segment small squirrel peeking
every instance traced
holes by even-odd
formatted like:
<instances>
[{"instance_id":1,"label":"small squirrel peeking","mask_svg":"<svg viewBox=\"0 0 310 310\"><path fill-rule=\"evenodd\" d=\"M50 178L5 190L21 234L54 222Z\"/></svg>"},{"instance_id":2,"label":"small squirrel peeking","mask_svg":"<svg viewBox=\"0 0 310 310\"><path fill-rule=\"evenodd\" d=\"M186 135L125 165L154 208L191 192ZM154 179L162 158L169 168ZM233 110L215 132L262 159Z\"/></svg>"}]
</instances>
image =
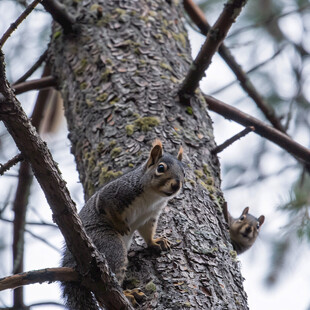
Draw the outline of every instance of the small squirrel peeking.
<instances>
[{"instance_id":1,"label":"small squirrel peeking","mask_svg":"<svg viewBox=\"0 0 310 310\"><path fill-rule=\"evenodd\" d=\"M254 217L253 215L249 214L249 207L246 207L243 211L240 217L236 219L232 217L227 210L229 230L232 244L235 251L239 254L243 253L251 247L254 243L259 233L260 229L263 224L265 219L264 215L262 215L258 218Z\"/></svg>"},{"instance_id":2,"label":"small squirrel peeking","mask_svg":"<svg viewBox=\"0 0 310 310\"><path fill-rule=\"evenodd\" d=\"M79 214L88 235L92 240L100 252L104 253L110 267L115 274L120 284L122 284L125 274L127 263L127 253L132 241L133 234L137 230L149 247L159 251L169 249L169 241L164 237L154 238L160 213L167 204L181 189L184 179L184 168L182 162L183 149L181 146L176 158L169 154L164 154L161 141L156 139L146 162L133 170L106 184L89 199ZM99 309L97 304L90 291L76 283L66 281L63 285L63 295L66 300L67 309L78 310L90 310ZM62 266L75 268L76 264L70 252L65 249ZM134 303L137 293L125 292L126 296Z\"/></svg>"}]
</instances>

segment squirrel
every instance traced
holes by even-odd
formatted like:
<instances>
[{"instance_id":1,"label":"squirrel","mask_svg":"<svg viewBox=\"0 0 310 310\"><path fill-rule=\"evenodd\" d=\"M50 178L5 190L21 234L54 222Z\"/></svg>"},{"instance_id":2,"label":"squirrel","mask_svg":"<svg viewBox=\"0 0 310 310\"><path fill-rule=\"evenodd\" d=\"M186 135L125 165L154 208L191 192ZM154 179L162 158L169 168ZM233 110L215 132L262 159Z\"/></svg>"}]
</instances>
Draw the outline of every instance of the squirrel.
<instances>
[{"instance_id":1,"label":"squirrel","mask_svg":"<svg viewBox=\"0 0 310 310\"><path fill-rule=\"evenodd\" d=\"M247 212L249 212L249 207L245 208L239 218L235 218L231 216L231 215L227 209L227 204L225 201L224 208L224 215L229 227L229 231L232 245L237 254L241 254L250 248L254 243L265 220L265 216L263 214L257 218Z\"/></svg>"},{"instance_id":2,"label":"squirrel","mask_svg":"<svg viewBox=\"0 0 310 310\"><path fill-rule=\"evenodd\" d=\"M181 189L184 179L184 169L182 161L183 149L181 145L177 158L169 154L163 154L162 142L156 138L146 162L133 170L106 184L94 194L90 198L81 210L79 214L86 231L99 251L104 254L111 269L115 274L118 282L122 285L127 265L127 253L131 243L134 232L138 230L148 246L158 251L170 249L170 242L164 237L154 238L158 219L162 210L167 204ZM77 283L69 282L62 283L63 295L66 301L66 308L74 310L90 310L99 309L97 303L93 297L91 292ZM72 255L67 248L64 253L62 266L75 268L76 264ZM126 297L135 305L138 291L132 293L125 291Z\"/></svg>"}]
</instances>

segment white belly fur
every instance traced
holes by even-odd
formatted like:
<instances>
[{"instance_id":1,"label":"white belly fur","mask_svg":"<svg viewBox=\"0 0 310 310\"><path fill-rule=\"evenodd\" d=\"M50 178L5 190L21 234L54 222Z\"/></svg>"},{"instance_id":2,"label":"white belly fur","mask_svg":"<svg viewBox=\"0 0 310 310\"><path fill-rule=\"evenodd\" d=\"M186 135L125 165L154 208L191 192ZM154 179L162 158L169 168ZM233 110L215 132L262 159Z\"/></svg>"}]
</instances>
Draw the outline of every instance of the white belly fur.
<instances>
[{"instance_id":1,"label":"white belly fur","mask_svg":"<svg viewBox=\"0 0 310 310\"><path fill-rule=\"evenodd\" d=\"M125 217L127 218L128 224L130 231L129 235L124 235L123 239L128 250L132 241L132 237L135 231L144 224L151 218L157 218L162 210L168 202L169 198L161 196L157 193L153 192L154 193L144 193L135 199L127 209L126 207L126 211Z\"/></svg>"}]
</instances>

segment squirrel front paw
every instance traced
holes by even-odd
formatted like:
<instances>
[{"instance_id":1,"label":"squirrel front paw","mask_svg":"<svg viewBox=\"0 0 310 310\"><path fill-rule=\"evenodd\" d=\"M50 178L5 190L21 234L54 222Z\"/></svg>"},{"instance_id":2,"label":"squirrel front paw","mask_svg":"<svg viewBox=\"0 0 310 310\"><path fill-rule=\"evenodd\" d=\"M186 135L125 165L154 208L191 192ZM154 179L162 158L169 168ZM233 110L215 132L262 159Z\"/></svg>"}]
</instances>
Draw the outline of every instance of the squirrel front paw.
<instances>
[{"instance_id":1,"label":"squirrel front paw","mask_svg":"<svg viewBox=\"0 0 310 310\"><path fill-rule=\"evenodd\" d=\"M170 250L171 246L170 246L171 244L169 240L165 237L161 237L153 239L152 238L152 242L148 245L149 247L157 252L161 252L163 250L168 251L166 250Z\"/></svg>"}]
</instances>

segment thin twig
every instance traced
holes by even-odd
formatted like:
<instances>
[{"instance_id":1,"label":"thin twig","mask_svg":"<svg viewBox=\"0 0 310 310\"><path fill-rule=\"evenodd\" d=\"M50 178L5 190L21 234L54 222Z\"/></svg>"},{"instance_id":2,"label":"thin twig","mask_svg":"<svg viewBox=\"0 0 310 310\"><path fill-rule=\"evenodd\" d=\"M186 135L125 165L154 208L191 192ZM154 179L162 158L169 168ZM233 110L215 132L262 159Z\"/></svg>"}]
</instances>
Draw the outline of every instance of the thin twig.
<instances>
[{"instance_id":1,"label":"thin twig","mask_svg":"<svg viewBox=\"0 0 310 310\"><path fill-rule=\"evenodd\" d=\"M245 186L249 187L254 185L256 183L260 182L264 180L272 177L281 175L282 173L286 172L290 169L296 169L296 163L294 163L294 164L286 166L275 172L270 173L266 174L261 174L251 179L245 179L244 177L238 182L231 184L228 186L223 188L223 191L234 190L232 189L239 188Z\"/></svg>"},{"instance_id":2,"label":"thin twig","mask_svg":"<svg viewBox=\"0 0 310 310\"><path fill-rule=\"evenodd\" d=\"M29 70L25 73L17 80L16 80L14 84L18 84L23 82L27 80L41 65L46 59L47 55L47 49L32 66Z\"/></svg>"},{"instance_id":3,"label":"thin twig","mask_svg":"<svg viewBox=\"0 0 310 310\"><path fill-rule=\"evenodd\" d=\"M26 232L34 238L39 240L59 253L61 253L61 250L52 244L44 238L39 236L36 234L27 229L23 230Z\"/></svg>"},{"instance_id":4,"label":"thin twig","mask_svg":"<svg viewBox=\"0 0 310 310\"><path fill-rule=\"evenodd\" d=\"M206 40L197 56L192 65L183 83L179 92L180 97L187 103L190 97L198 86L199 82L204 75L206 70L210 64L213 56L218 49L221 44L226 36L232 24L240 13L242 9L246 2L245 0L229 0L225 5L223 10L221 14L213 26L208 33Z\"/></svg>"},{"instance_id":5,"label":"thin twig","mask_svg":"<svg viewBox=\"0 0 310 310\"><path fill-rule=\"evenodd\" d=\"M42 4L47 12L48 12L52 15L53 19L61 25L64 31L64 33L68 34L69 33L74 32L74 27L73 27L75 20L57 0L42 0Z\"/></svg>"},{"instance_id":6,"label":"thin twig","mask_svg":"<svg viewBox=\"0 0 310 310\"><path fill-rule=\"evenodd\" d=\"M14 275L6 277L0 279L0 291L8 289L15 289L18 287L22 286L36 283L49 282L49 283L57 281L79 281L79 275L74 269L66 267L61 267L59 268L49 268L38 270L21 273Z\"/></svg>"},{"instance_id":7,"label":"thin twig","mask_svg":"<svg viewBox=\"0 0 310 310\"><path fill-rule=\"evenodd\" d=\"M26 225L41 226L56 228L58 229L57 225L51 223L43 222L35 222L30 221L26 222ZM12 220L5 218L4 218L0 216L0 221L8 222L9 223L13 223L13 220Z\"/></svg>"},{"instance_id":8,"label":"thin twig","mask_svg":"<svg viewBox=\"0 0 310 310\"><path fill-rule=\"evenodd\" d=\"M288 136L278 130L243 112L234 107L233 107L210 96L204 94L204 98L205 98L208 105L209 109L223 116L228 119L232 120L244 126L255 126L255 133L256 133L279 146L308 165L310 164L310 150L301 145L292 139Z\"/></svg>"},{"instance_id":9,"label":"thin twig","mask_svg":"<svg viewBox=\"0 0 310 310\"><path fill-rule=\"evenodd\" d=\"M37 303L34 303L29 305L30 310L32 307L41 306L55 306L63 308L65 308L65 306L64 305L57 302L41 302Z\"/></svg>"},{"instance_id":10,"label":"thin twig","mask_svg":"<svg viewBox=\"0 0 310 310\"><path fill-rule=\"evenodd\" d=\"M7 39L8 39L13 32L13 31L17 29L17 28L20 24L33 10L41 0L34 0L25 10L17 19L15 22L10 25L10 26L1 38L0 41L0 48L2 48Z\"/></svg>"},{"instance_id":11,"label":"thin twig","mask_svg":"<svg viewBox=\"0 0 310 310\"><path fill-rule=\"evenodd\" d=\"M270 57L267 59L256 65L249 70L244 73L247 75L255 71L259 68L265 65L269 62L273 60L284 50L283 46L282 46ZM211 93L209 94L213 96L225 90L233 85L238 82L240 82L238 79L238 78L233 81L217 89ZM243 71L242 70L238 73L241 74L242 74ZM243 87L243 84L240 85Z\"/></svg>"},{"instance_id":12,"label":"thin twig","mask_svg":"<svg viewBox=\"0 0 310 310\"><path fill-rule=\"evenodd\" d=\"M37 79L36 79L24 82L17 84L13 84L12 87L14 88L15 92L16 95L32 90L40 90L45 88L54 87L57 85L56 80L53 76L48 76Z\"/></svg>"},{"instance_id":13,"label":"thin twig","mask_svg":"<svg viewBox=\"0 0 310 310\"><path fill-rule=\"evenodd\" d=\"M228 38L230 38L241 33L249 30L255 28L262 26L262 25L270 23L278 20L289 15L293 14L300 13L308 8L310 8L310 4L309 3L297 9L294 9L292 10L279 15L273 15L265 19L254 24L248 25L242 28L236 30L229 35Z\"/></svg>"},{"instance_id":14,"label":"thin twig","mask_svg":"<svg viewBox=\"0 0 310 310\"><path fill-rule=\"evenodd\" d=\"M235 74L245 92L251 97L258 107L273 126L280 131L285 132L285 130L280 121L276 116L274 110L269 106L267 104L251 82L246 74L243 70L241 66L238 64L228 48L222 43L219 47L218 51L220 55ZM184 6L186 10L194 22L199 28L202 33L208 36L211 28L204 15L200 8L191 0L184 0Z\"/></svg>"},{"instance_id":15,"label":"thin twig","mask_svg":"<svg viewBox=\"0 0 310 310\"><path fill-rule=\"evenodd\" d=\"M232 137L228 139L223 143L212 150L211 151L212 154L217 154L221 152L226 148L249 133L256 130L255 129L253 126L252 126L248 126L250 127L247 127L243 130L237 134Z\"/></svg>"},{"instance_id":16,"label":"thin twig","mask_svg":"<svg viewBox=\"0 0 310 310\"><path fill-rule=\"evenodd\" d=\"M15 156L6 163L4 164L0 164L0 175L2 175L12 167L24 159L21 153Z\"/></svg>"}]
</instances>

